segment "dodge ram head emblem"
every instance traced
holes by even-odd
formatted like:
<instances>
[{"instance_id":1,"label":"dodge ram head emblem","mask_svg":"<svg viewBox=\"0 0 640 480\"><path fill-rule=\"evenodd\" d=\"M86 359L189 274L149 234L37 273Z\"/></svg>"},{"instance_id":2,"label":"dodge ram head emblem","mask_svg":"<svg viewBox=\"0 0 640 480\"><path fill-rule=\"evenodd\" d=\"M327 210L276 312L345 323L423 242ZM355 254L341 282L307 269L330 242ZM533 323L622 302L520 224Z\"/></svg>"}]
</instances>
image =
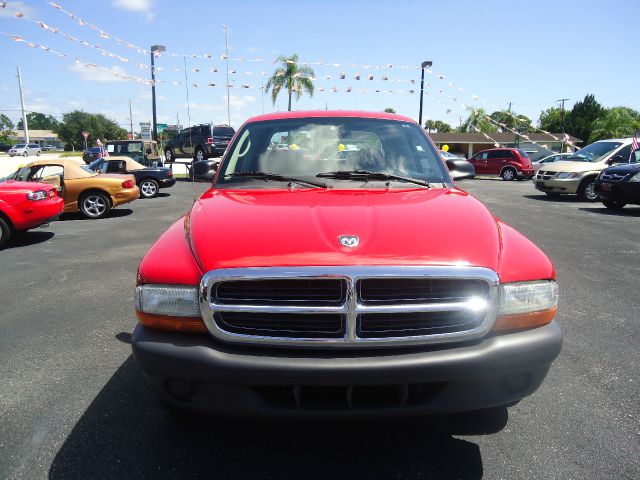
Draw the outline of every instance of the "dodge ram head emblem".
<instances>
[{"instance_id":1,"label":"dodge ram head emblem","mask_svg":"<svg viewBox=\"0 0 640 480\"><path fill-rule=\"evenodd\" d=\"M341 246L353 248L358 246L359 244L359 237L354 235L341 235L339 238L339 242Z\"/></svg>"}]
</instances>

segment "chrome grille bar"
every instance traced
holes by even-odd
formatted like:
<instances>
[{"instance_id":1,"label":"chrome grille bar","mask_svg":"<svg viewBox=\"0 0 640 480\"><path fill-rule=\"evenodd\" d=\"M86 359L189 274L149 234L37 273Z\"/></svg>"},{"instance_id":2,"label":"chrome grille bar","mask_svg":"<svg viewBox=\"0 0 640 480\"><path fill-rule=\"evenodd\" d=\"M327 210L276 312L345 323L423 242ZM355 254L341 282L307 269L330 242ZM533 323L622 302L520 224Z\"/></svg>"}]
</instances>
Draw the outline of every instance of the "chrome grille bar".
<instances>
[{"instance_id":1,"label":"chrome grille bar","mask_svg":"<svg viewBox=\"0 0 640 480\"><path fill-rule=\"evenodd\" d=\"M437 266L352 266L348 267L332 266L308 267L264 267L212 270L203 276L200 289L200 307L205 324L213 336L225 342L262 345L340 347L413 345L463 341L483 337L492 327L496 316L498 300L498 277L494 271L480 267ZM332 279L344 282L346 293L344 300L338 305L321 306L317 305L258 304L253 300L250 305L241 302L227 303L215 296L219 285L225 282L282 280L283 279ZM359 294L357 286L360 280L378 278L448 280L476 280L486 286L482 298L475 296L463 301L446 299L417 303L395 303L379 305L364 304ZM277 336L277 332L267 335L245 334L227 331L216 322L216 314L225 312L244 313L304 314L311 316L323 314L339 314L344 316L346 327L341 337L313 338ZM470 328L462 331L410 336L384 336L363 338L357 335L360 314L405 314L425 312L463 312L469 310L469 318L480 318L479 322L469 322Z\"/></svg>"}]
</instances>

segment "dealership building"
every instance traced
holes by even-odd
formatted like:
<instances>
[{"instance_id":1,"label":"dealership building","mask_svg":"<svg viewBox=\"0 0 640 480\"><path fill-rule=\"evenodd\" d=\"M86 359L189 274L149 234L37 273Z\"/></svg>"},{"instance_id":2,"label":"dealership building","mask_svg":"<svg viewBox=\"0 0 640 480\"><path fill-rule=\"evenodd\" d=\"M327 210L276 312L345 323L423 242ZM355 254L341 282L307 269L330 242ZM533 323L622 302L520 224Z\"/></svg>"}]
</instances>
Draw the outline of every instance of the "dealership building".
<instances>
[{"instance_id":1,"label":"dealership building","mask_svg":"<svg viewBox=\"0 0 640 480\"><path fill-rule=\"evenodd\" d=\"M35 143L41 145L39 146L52 145L59 149L63 149L67 142L60 141L57 134L49 130L34 130L28 129L29 137L29 143ZM8 137L13 144L24 143L24 130L16 130Z\"/></svg>"},{"instance_id":2,"label":"dealership building","mask_svg":"<svg viewBox=\"0 0 640 480\"><path fill-rule=\"evenodd\" d=\"M494 140L503 147L512 148L516 147L526 151L533 160L561 151L563 133L526 133L531 141L527 141L519 136L519 142L516 142L516 136L512 133L494 133L488 134L494 141L489 140L481 133L472 133L450 132L448 133L428 133L439 149L448 144L449 152L469 158L479 151L487 149L495 148ZM582 146L582 141L569 135L570 142L578 147ZM566 152L567 145L565 143L564 147Z\"/></svg>"}]
</instances>

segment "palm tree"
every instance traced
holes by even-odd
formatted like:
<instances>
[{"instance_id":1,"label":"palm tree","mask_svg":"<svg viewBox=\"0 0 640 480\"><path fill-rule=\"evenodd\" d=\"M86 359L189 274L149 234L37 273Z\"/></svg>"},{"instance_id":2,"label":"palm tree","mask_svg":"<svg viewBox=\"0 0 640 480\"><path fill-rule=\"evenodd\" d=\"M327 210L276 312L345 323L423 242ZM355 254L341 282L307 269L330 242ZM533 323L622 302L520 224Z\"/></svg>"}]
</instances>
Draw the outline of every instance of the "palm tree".
<instances>
[{"instance_id":1,"label":"palm tree","mask_svg":"<svg viewBox=\"0 0 640 480\"><path fill-rule=\"evenodd\" d=\"M313 79L315 74L311 67L304 65L298 65L298 55L295 54L289 57L279 56L277 62L281 62L281 66L275 70L273 74L265 86L266 91L270 90L274 106L278 95L282 89L288 90L288 111L291 111L291 103L292 95L295 91L296 100L299 100L304 90L313 97L314 89Z\"/></svg>"}]
</instances>

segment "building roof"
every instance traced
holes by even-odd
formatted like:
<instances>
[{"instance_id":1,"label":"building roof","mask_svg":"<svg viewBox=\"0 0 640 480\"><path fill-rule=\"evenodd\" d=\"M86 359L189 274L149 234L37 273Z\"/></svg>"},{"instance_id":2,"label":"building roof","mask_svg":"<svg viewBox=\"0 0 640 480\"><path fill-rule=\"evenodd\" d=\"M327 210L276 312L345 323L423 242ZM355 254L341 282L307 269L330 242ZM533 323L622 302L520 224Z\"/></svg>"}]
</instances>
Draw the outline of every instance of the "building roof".
<instances>
[{"instance_id":1,"label":"building roof","mask_svg":"<svg viewBox=\"0 0 640 480\"><path fill-rule=\"evenodd\" d=\"M57 139L59 135L50 130L33 130L29 129L29 135L30 139L38 138ZM16 130L12 136L11 134L11 138L18 138L20 139L24 137L24 130Z\"/></svg>"},{"instance_id":2,"label":"building roof","mask_svg":"<svg viewBox=\"0 0 640 480\"><path fill-rule=\"evenodd\" d=\"M494 143L485 137L482 133L472 132L451 132L447 133L428 133L435 143ZM562 133L553 133L550 135L543 133L526 133L530 140L537 143L546 142L561 142L563 135ZM514 143L515 137L514 133L506 132L508 133L493 133L487 134L494 140L501 144ZM581 139L571 136L568 137L573 144L582 143ZM520 139L521 142L526 142L527 140L521 136ZM555 140L551 135L555 136Z\"/></svg>"}]
</instances>

